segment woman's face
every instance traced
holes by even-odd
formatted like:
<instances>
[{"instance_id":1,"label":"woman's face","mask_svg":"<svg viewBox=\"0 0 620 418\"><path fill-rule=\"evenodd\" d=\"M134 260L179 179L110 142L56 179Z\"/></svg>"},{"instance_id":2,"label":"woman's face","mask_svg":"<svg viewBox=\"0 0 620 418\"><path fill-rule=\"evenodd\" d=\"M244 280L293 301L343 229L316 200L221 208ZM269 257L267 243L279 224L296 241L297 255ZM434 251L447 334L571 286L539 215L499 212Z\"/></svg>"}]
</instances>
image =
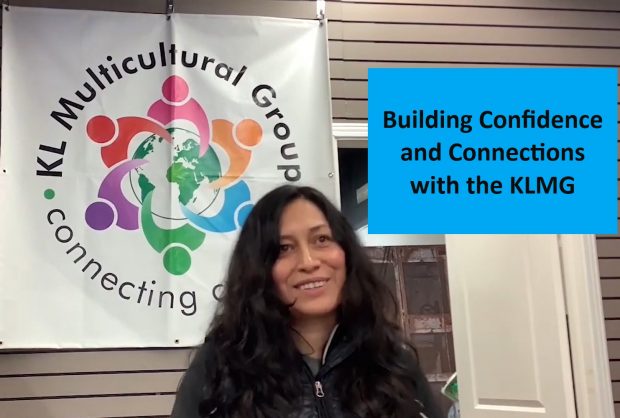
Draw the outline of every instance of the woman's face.
<instances>
[{"instance_id":1,"label":"woman's face","mask_svg":"<svg viewBox=\"0 0 620 418\"><path fill-rule=\"evenodd\" d=\"M318 207L307 200L301 198L292 202L284 209L280 221L280 254L272 269L272 275L280 298L285 304L292 305L291 310L293 317L299 318L334 314L339 306L346 273L345 257L343 249L334 241L331 229L325 217Z\"/></svg>"}]
</instances>

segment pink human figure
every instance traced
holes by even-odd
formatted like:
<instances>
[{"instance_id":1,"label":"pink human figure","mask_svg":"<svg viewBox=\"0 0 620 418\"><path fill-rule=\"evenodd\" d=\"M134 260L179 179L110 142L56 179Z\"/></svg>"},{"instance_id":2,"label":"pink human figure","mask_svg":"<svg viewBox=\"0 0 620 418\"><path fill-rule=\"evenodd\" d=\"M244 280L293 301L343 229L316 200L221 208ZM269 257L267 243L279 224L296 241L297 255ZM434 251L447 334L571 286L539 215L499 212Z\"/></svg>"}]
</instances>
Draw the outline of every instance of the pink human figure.
<instances>
[{"instance_id":1,"label":"pink human figure","mask_svg":"<svg viewBox=\"0 0 620 418\"><path fill-rule=\"evenodd\" d=\"M163 127L156 122L146 118L133 116L118 118L116 125L112 119L107 116L99 115L91 118L87 124L87 134L92 141L101 144L110 143L102 147L101 152L102 160L107 167L111 167L120 162L128 159L128 150L130 142L137 134L145 132L155 134L163 138L171 144L172 138L169 132Z\"/></svg>"},{"instance_id":2,"label":"pink human figure","mask_svg":"<svg viewBox=\"0 0 620 418\"><path fill-rule=\"evenodd\" d=\"M162 91L163 97L170 103L166 103L161 99L152 104L147 113L148 116L158 121L164 125L167 125L173 121L183 119L191 122L196 126L200 140L199 157L203 156L206 152L209 146L211 135L208 117L200 104L196 100L191 98L183 103L189 96L189 87L187 83L183 78L173 75L166 79L162 85Z\"/></svg>"}]
</instances>

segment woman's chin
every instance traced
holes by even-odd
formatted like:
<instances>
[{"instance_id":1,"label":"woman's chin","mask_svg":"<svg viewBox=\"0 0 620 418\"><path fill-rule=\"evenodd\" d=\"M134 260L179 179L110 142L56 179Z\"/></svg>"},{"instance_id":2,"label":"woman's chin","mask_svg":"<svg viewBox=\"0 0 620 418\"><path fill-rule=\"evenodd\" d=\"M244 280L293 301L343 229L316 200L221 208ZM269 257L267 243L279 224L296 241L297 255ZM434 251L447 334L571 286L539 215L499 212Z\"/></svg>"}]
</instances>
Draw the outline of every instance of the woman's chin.
<instances>
[{"instance_id":1,"label":"woman's chin","mask_svg":"<svg viewBox=\"0 0 620 418\"><path fill-rule=\"evenodd\" d=\"M296 304L293 306L292 311L293 315L298 318L323 317L328 317L335 314L338 308L338 304L333 302L327 301L323 302L318 300L312 301L302 301L304 302L298 300Z\"/></svg>"}]
</instances>

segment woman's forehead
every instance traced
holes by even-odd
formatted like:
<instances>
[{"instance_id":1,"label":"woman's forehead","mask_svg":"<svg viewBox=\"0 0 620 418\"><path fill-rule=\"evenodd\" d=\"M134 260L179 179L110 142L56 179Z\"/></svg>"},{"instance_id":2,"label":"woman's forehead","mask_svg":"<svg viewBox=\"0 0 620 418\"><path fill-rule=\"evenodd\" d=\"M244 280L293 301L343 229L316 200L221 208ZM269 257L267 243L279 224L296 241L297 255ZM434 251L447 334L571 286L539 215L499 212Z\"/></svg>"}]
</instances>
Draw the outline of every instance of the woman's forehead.
<instances>
[{"instance_id":1,"label":"woman's forehead","mask_svg":"<svg viewBox=\"0 0 620 418\"><path fill-rule=\"evenodd\" d=\"M280 231L281 235L293 234L303 232L316 232L322 229L330 228L328 222L322 211L313 203L304 199L297 199L289 204L283 211L280 221Z\"/></svg>"}]
</instances>

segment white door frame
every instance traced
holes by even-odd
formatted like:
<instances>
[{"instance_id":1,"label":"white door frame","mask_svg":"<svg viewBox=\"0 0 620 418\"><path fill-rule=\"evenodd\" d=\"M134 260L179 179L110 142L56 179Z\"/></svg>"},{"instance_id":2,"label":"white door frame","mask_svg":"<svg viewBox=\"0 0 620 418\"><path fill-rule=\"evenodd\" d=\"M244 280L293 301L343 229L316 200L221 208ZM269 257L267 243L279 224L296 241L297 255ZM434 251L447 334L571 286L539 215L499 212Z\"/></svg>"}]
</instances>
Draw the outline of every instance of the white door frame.
<instances>
[{"instance_id":1,"label":"white door frame","mask_svg":"<svg viewBox=\"0 0 620 418\"><path fill-rule=\"evenodd\" d=\"M567 315L570 337L572 365L578 416L582 418L614 418L615 414L609 365L609 357L607 348L600 279L595 237L591 235L558 235L561 254Z\"/></svg>"},{"instance_id":2,"label":"white door frame","mask_svg":"<svg viewBox=\"0 0 620 418\"><path fill-rule=\"evenodd\" d=\"M367 247L380 246L397 246L420 245L441 245L445 244L445 236L441 234L426 234L422 235L418 234L368 234L368 227L361 228L356 231L361 244ZM332 134L334 141L334 158L336 166L338 166L338 149L343 148L368 148L368 128L367 123L338 123L334 122L332 125ZM339 185L339 169L337 168L336 173L337 195L340 196Z\"/></svg>"}]
</instances>

